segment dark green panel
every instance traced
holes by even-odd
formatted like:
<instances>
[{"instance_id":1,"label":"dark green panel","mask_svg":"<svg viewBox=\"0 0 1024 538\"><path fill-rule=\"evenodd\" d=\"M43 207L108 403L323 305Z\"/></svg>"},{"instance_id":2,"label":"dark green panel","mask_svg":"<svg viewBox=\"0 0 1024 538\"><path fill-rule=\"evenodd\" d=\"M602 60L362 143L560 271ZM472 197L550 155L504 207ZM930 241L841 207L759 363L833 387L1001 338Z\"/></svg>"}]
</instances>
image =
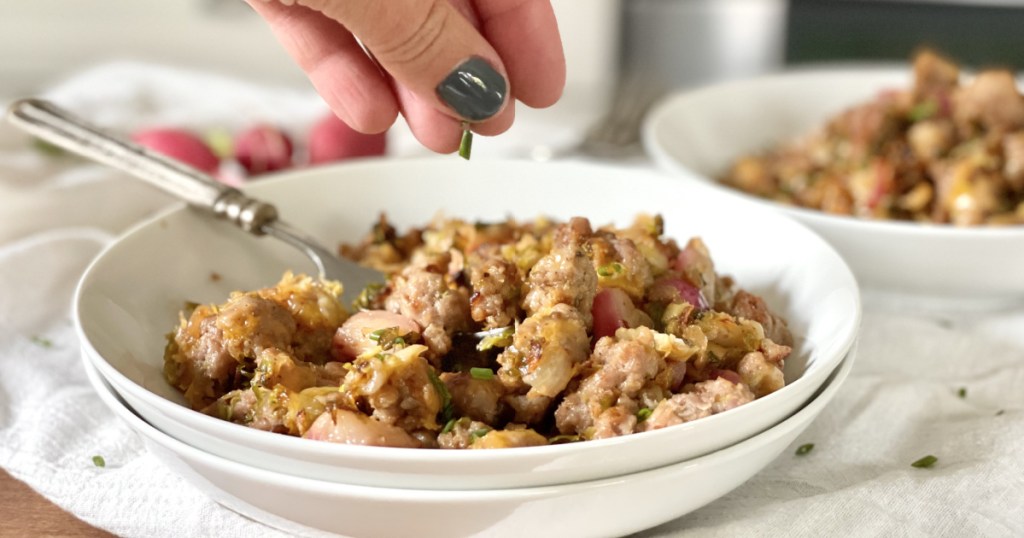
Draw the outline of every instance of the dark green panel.
<instances>
[{"instance_id":1,"label":"dark green panel","mask_svg":"<svg viewBox=\"0 0 1024 538\"><path fill-rule=\"evenodd\" d=\"M1024 69L1024 7L997 7L885 1L827 0L791 0L788 22L787 63L823 62L841 60L907 60L921 45L929 45L964 64L977 67L1002 66Z\"/></svg>"}]
</instances>

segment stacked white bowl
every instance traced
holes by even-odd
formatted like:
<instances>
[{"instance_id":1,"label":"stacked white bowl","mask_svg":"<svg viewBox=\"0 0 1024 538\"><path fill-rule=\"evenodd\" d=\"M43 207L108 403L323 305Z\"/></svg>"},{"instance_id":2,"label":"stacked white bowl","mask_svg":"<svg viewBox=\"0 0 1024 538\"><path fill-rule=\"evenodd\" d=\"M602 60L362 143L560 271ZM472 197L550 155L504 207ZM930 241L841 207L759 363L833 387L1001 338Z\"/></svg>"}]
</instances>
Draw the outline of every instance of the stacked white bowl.
<instances>
[{"instance_id":1,"label":"stacked white bowl","mask_svg":"<svg viewBox=\"0 0 1024 538\"><path fill-rule=\"evenodd\" d=\"M666 235L682 241L697 234L708 244L719 272L733 275L740 286L762 296L787 318L798 341L785 369L787 385L779 391L724 413L665 429L598 441L516 449L455 451L356 446L313 441L250 429L192 411L162 374L162 349L183 301L220 302L233 290L258 288L276 282L283 270L313 271L310 263L288 248L251 237L181 206L134 228L100 255L81 280L74 309L86 367L97 393L142 436L153 452L216 500L256 520L294 530L296 525L356 536L622 535L674 519L727 493L766 466L802 432L834 396L851 368L861 309L856 281L841 258L821 238L784 216L697 185L686 185L644 170L590 165L487 161L468 163L446 159L419 161L372 161L289 173L250 185L249 193L274 203L287 219L327 244L358 240L382 210L399 228L426 223L441 209L448 216L476 219L588 216L593 222L626 224L638 213L660 213L665 217Z\"/></svg>"}]
</instances>

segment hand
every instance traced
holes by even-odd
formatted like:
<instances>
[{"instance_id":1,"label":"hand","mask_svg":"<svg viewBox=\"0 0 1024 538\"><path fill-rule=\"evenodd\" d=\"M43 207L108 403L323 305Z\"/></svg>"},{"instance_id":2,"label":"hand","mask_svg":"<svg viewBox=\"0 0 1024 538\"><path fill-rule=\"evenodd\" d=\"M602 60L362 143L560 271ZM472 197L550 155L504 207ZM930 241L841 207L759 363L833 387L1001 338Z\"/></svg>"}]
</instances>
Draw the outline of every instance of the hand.
<instances>
[{"instance_id":1,"label":"hand","mask_svg":"<svg viewBox=\"0 0 1024 538\"><path fill-rule=\"evenodd\" d=\"M565 81L565 61L555 18L549 0L300 0L293 6L294 0L247 0L268 23L274 33L336 115L353 128L366 133L382 132L392 125L400 111L418 140L432 150L446 154L458 148L463 120L471 122L473 132L492 136L508 130L514 120L516 99L531 107L547 107L559 100Z\"/></svg>"}]
</instances>

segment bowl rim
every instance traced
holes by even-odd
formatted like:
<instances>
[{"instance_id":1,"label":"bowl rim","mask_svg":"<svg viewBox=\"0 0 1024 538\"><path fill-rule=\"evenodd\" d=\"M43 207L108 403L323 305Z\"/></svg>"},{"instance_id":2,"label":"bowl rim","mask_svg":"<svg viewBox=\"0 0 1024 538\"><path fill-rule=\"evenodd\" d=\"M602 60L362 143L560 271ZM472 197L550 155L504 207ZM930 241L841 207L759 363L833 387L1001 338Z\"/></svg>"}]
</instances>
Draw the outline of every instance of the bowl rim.
<instances>
[{"instance_id":1,"label":"bowl rim","mask_svg":"<svg viewBox=\"0 0 1024 538\"><path fill-rule=\"evenodd\" d=\"M76 285L71 308L74 326L84 352L90 353L97 359L96 366L110 382L171 413L189 412L191 419L205 422L213 428L232 428L235 434L255 440L263 440L320 457L346 457L371 458L379 462L421 460L425 463L496 463L515 458L554 458L565 454L609 450L624 443L635 443L637 438L648 439L681 435L683 431L711 427L705 425L721 421L723 416L757 402L770 402L758 405L763 407L782 398L790 387L806 385L808 376L802 375L779 390L739 407L698 420L656 430L603 439L553 445L522 447L499 450L428 450L413 448L368 446L318 442L299 437L262 431L209 416L158 395L121 372L96 349L83 327L81 299L85 288L102 260L126 238L145 228L158 224L162 219L188 211L187 203L179 202L131 226L102 249L89 264ZM859 285L848 265L830 244L804 225L787 216L760 209L772 218L780 218L793 228L806 234L805 240L813 242L838 261L850 292L853 306L849 332L833 356L822 357L822 383L838 368L856 343L862 323L862 300ZM329 166L282 171L242 189L246 193L293 181L304 181L306 176L329 173L333 170L343 169L358 173L360 168L370 169L402 163L406 166L450 166L440 158L429 157L394 161L383 159L366 159ZM551 167L597 169L610 168L598 164L567 161L556 163L539 163L528 161L495 159L486 161L491 166ZM643 174L650 180L675 188L681 187L674 179L654 170L615 166L625 172Z\"/></svg>"},{"instance_id":2,"label":"bowl rim","mask_svg":"<svg viewBox=\"0 0 1024 538\"><path fill-rule=\"evenodd\" d=\"M540 486L482 490L429 490L368 486L318 480L255 467L207 452L174 438L151 425L130 408L83 352L81 360L92 389L110 409L136 433L178 454L183 451L213 467L230 468L228 474L250 474L265 482L287 483L289 487L323 493L356 495L385 501L390 500L436 503L506 500L523 500L607 487L628 480L634 480L669 471L705 465L716 465L718 460L730 461L735 453L743 453L776 439L805 424L809 425L833 399L848 378L856 359L856 349L852 349L804 405L781 421L762 432L722 449L694 458L630 474L569 483Z\"/></svg>"},{"instance_id":3,"label":"bowl rim","mask_svg":"<svg viewBox=\"0 0 1024 538\"><path fill-rule=\"evenodd\" d=\"M669 93L655 103L644 119L641 132L643 146L658 168L663 169L674 177L701 184L723 193L785 213L803 221L811 221L817 226L856 226L871 231L901 234L919 238L980 238L992 239L1024 237L1024 225L959 227L944 223L921 223L908 221L867 219L851 216L830 214L819 210L789 205L756 196L724 185L718 180L692 168L675 158L658 136L658 130L666 122L679 115L675 110L692 100L723 91L738 91L753 92L763 86L804 79L858 78L869 77L880 79L901 76L909 77L908 63L854 63L848 64L828 64L804 66L765 75L723 82ZM789 137L798 136L803 133L793 133ZM970 71L961 71L970 77Z\"/></svg>"}]
</instances>

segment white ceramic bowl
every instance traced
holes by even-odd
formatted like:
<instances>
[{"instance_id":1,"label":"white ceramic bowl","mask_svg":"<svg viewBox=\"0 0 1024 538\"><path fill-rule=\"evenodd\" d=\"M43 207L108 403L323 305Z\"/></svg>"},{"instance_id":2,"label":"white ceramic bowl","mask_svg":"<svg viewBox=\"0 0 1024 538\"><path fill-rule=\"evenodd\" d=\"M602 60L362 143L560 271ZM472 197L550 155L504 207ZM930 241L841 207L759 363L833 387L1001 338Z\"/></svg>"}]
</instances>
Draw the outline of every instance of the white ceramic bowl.
<instances>
[{"instance_id":1,"label":"white ceramic bowl","mask_svg":"<svg viewBox=\"0 0 1024 538\"><path fill-rule=\"evenodd\" d=\"M1009 269L1024 266L1024 226L963 228L892 221L872 221L833 215L765 200L717 183L714 179L724 173L735 159L807 133L847 107L871 99L883 88L908 88L912 77L908 67L805 70L723 84L671 95L656 105L645 121L643 137L646 150L661 167L688 181L714 186L718 190L791 215L818 232L841 253L865 288L902 292L937 299L955 299L960 305L970 302L980 304L1024 299L1024 271Z\"/></svg>"},{"instance_id":2,"label":"white ceramic bowl","mask_svg":"<svg viewBox=\"0 0 1024 538\"><path fill-rule=\"evenodd\" d=\"M768 396L728 412L675 427L618 438L574 444L489 451L446 451L353 446L318 442L250 429L188 410L181 395L162 378L163 337L174 325L182 301L222 301L231 290L255 288L276 282L284 268L310 269L310 263L285 247L245 235L226 224L213 221L180 207L135 228L100 255L83 277L76 296L75 316L85 350L102 374L141 415L166 433L208 452L269 470L286 469L289 474L362 485L434 489L487 489L564 483L614 476L676 462L734 444L777 423L807 402L853 344L861 315L856 282L838 255L808 229L767 210L740 211L728 198L701 193L655 173L575 164L538 164L522 162L462 162L452 159L390 162L380 161L295 172L251 185L250 192L275 202L283 215L329 244L360 237L382 208L400 226L424 223L442 208L450 215L477 218L589 215L596 222L628 222L639 211L663 212L668 233L672 237L704 236L719 267L785 314L800 341L786 365L787 387ZM216 283L208 277L212 270L223 276Z\"/></svg>"},{"instance_id":3,"label":"white ceramic bowl","mask_svg":"<svg viewBox=\"0 0 1024 538\"><path fill-rule=\"evenodd\" d=\"M533 488L456 491L436 491L364 487L297 477L237 463L177 441L139 418L108 386L87 359L84 363L92 385L103 401L139 435L154 455L214 500L254 520L300 535L309 527L357 537L544 536L574 537L622 536L678 518L728 493L768 465L807 427L835 395L853 367L854 356L852 351L808 404L787 419L755 437L700 458L616 478Z\"/></svg>"}]
</instances>

